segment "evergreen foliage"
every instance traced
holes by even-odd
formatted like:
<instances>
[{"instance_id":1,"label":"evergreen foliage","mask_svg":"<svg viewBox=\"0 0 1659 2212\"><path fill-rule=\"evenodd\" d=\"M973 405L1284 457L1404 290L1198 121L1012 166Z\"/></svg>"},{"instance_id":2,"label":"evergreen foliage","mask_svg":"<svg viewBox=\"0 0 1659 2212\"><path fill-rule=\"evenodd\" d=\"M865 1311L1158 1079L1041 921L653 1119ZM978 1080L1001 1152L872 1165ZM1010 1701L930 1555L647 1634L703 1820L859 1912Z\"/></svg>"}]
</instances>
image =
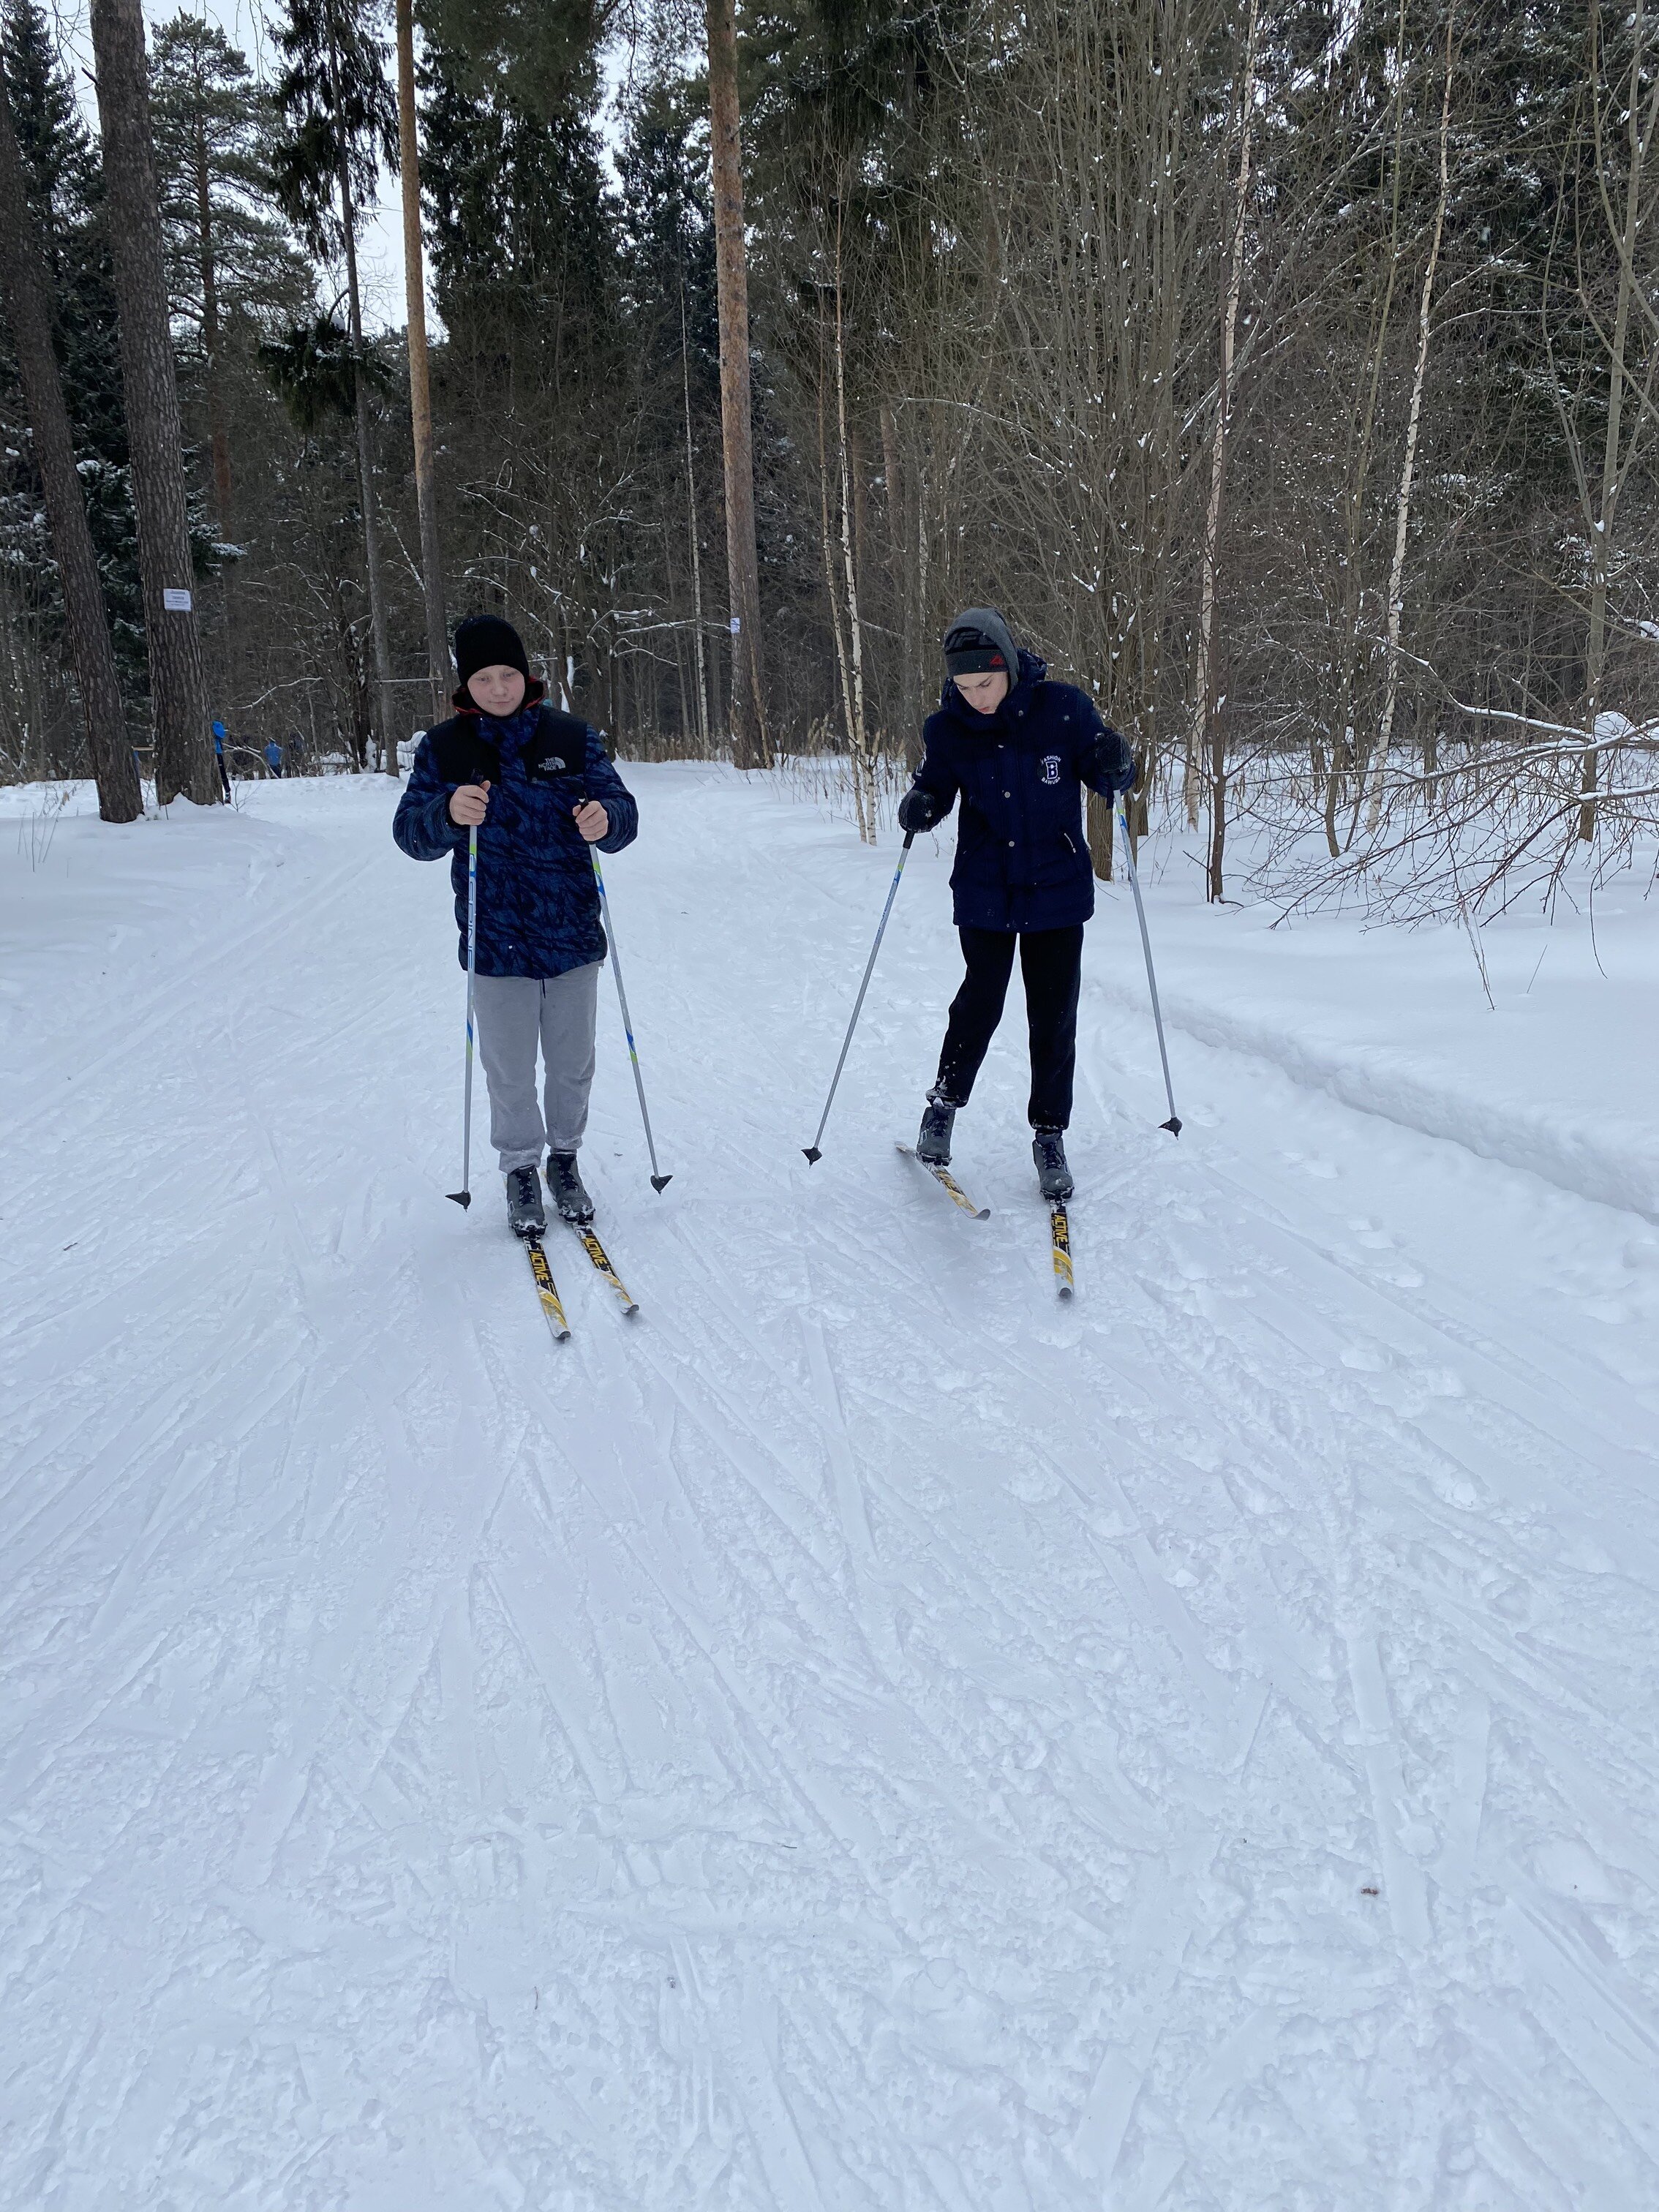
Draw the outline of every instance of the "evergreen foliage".
<instances>
[{"instance_id":1,"label":"evergreen foliage","mask_svg":"<svg viewBox=\"0 0 1659 2212\"><path fill-rule=\"evenodd\" d=\"M313 289L313 273L287 226L272 210L276 196L279 114L270 92L257 82L244 54L231 45L220 27L183 10L156 31L152 54L152 110L173 308L185 345L201 348L210 283L221 320L261 333L303 310Z\"/></svg>"},{"instance_id":2,"label":"evergreen foliage","mask_svg":"<svg viewBox=\"0 0 1659 2212\"><path fill-rule=\"evenodd\" d=\"M386 56L375 24L378 10L367 0L289 0L277 37L284 64L274 88L274 100L284 120L272 157L276 191L281 206L319 258L340 251L343 244L339 191L343 171L355 210L373 200L381 164L395 173L398 155L396 103L386 74Z\"/></svg>"},{"instance_id":3,"label":"evergreen foliage","mask_svg":"<svg viewBox=\"0 0 1659 2212\"><path fill-rule=\"evenodd\" d=\"M124 690L136 701L146 692L143 618L126 443L118 340L97 152L46 17L36 0L5 0L0 6L0 44L5 92L30 188L31 203L55 297L57 351ZM20 588L23 620L43 640L61 641L63 611L15 369L9 356L0 367L0 413L6 449L0 458L0 556Z\"/></svg>"}]
</instances>

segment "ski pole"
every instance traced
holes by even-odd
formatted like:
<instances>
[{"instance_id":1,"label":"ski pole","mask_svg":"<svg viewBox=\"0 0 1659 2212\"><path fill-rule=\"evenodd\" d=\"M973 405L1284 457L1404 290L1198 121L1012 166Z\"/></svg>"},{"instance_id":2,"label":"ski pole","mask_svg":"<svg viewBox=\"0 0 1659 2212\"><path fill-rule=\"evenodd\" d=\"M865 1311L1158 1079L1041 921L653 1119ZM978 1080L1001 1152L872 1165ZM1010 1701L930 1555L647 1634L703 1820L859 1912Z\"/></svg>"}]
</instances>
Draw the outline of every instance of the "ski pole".
<instances>
[{"instance_id":1,"label":"ski pole","mask_svg":"<svg viewBox=\"0 0 1659 2212\"><path fill-rule=\"evenodd\" d=\"M1160 1127L1178 1138L1182 1126L1176 1109L1155 972L1143 901L1125 807L1120 802L1116 817L1121 834L1122 848L1135 905L1146 968L1170 1116Z\"/></svg>"},{"instance_id":2,"label":"ski pole","mask_svg":"<svg viewBox=\"0 0 1659 2212\"><path fill-rule=\"evenodd\" d=\"M815 1164L821 1157L820 1143L870 981L880 945L896 897L915 833L907 832L883 912L812 1146L803 1149L807 1163Z\"/></svg>"},{"instance_id":3,"label":"ski pole","mask_svg":"<svg viewBox=\"0 0 1659 2212\"><path fill-rule=\"evenodd\" d=\"M616 936L597 849L590 845L589 854L598 889L610 954L651 1164L651 1183L659 1194L672 1176L659 1173L641 1071L620 964Z\"/></svg>"},{"instance_id":4,"label":"ski pole","mask_svg":"<svg viewBox=\"0 0 1659 2212\"><path fill-rule=\"evenodd\" d=\"M465 1210L471 1206L470 1153L474 1057L474 991L476 968L476 927L478 836L476 824L470 829L468 848L467 939L467 973L464 1109L464 1169L462 1189L447 1195Z\"/></svg>"}]
</instances>

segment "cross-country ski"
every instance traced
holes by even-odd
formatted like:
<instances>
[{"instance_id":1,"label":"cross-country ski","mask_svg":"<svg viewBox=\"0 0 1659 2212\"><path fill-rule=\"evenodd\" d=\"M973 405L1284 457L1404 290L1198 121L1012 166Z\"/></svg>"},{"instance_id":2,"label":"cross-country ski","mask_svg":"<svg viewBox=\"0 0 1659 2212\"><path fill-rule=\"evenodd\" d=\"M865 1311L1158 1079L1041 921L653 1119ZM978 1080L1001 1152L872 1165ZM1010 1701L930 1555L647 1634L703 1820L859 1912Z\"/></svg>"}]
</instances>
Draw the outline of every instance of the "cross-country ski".
<instances>
[{"instance_id":1,"label":"cross-country ski","mask_svg":"<svg viewBox=\"0 0 1659 2212\"><path fill-rule=\"evenodd\" d=\"M598 1274L617 1299L625 1316L633 1316L639 1310L638 1303L630 1294L618 1276L607 1252L589 1221L577 1221L570 1223L585 1254Z\"/></svg>"},{"instance_id":2,"label":"cross-country ski","mask_svg":"<svg viewBox=\"0 0 1659 2212\"><path fill-rule=\"evenodd\" d=\"M1062 1204L1050 1208L1051 1256L1057 1294L1063 1300L1068 1300L1074 1295L1075 1285L1068 1210Z\"/></svg>"},{"instance_id":3,"label":"cross-country ski","mask_svg":"<svg viewBox=\"0 0 1659 2212\"><path fill-rule=\"evenodd\" d=\"M901 1154L916 1162L945 1191L957 1206L975 1218L982 1220L990 1218L991 1208L978 1206L968 1195L946 1166L939 1162L922 1158L914 1146L900 1143L896 1148Z\"/></svg>"},{"instance_id":4,"label":"cross-country ski","mask_svg":"<svg viewBox=\"0 0 1659 2212\"><path fill-rule=\"evenodd\" d=\"M542 1242L538 1237L528 1235L521 1238L541 1308L555 1343L562 1343L569 1338L571 1332Z\"/></svg>"}]
</instances>

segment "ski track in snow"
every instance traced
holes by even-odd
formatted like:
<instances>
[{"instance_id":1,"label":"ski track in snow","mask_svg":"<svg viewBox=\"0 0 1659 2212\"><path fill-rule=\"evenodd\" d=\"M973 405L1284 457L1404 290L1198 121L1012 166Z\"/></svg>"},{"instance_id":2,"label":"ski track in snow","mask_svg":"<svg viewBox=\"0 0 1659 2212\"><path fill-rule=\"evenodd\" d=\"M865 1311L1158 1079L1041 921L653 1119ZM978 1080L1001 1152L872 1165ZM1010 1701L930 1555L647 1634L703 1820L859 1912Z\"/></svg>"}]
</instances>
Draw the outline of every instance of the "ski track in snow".
<instances>
[{"instance_id":1,"label":"ski track in snow","mask_svg":"<svg viewBox=\"0 0 1659 2212\"><path fill-rule=\"evenodd\" d=\"M651 1193L613 1005L606 1002L589 1155L604 1237L644 1312L627 1323L572 1238L547 1239L574 1337L552 1348L482 1154L470 1216L443 1202L456 1170L461 994L445 884L390 844L391 792L372 781L258 788L246 816L145 825L126 904L96 877L112 833L69 820L37 871L15 861L3 916L52 911L8 959L0 1449L4 2078L0 2202L78 2212L169 2207L904 2212L1419 2212L1659 2204L1656 1371L1596 1303L1641 1224L1451 1143L1369 1115L1264 1062L1176 1040L1183 1139L1167 1139L1131 921L1110 896L1090 932L1075 1133L1077 1301L1058 1304L1024 1133L1018 996L958 1137L957 1171L993 1218L972 1223L902 1162L956 977L942 856L917 847L817 1169L801 1162L878 910L891 855L721 769L633 769L646 831L610 872L668 1192Z\"/></svg>"}]
</instances>

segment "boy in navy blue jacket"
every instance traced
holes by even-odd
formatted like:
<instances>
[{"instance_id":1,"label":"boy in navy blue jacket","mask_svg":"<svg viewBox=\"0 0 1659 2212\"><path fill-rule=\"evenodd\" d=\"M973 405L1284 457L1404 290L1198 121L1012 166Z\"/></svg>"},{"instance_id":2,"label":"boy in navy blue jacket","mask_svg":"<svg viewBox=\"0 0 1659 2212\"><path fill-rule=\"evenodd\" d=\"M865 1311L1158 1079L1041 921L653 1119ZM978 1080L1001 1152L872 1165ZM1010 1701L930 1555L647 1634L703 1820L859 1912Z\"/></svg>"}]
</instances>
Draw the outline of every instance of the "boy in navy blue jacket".
<instances>
[{"instance_id":1,"label":"boy in navy blue jacket","mask_svg":"<svg viewBox=\"0 0 1659 2212\"><path fill-rule=\"evenodd\" d=\"M471 828L478 827L475 1006L477 1039L491 1106L491 1136L506 1182L509 1222L517 1235L540 1235L546 1223L537 1171L546 1144L548 1180L562 1216L582 1222L594 1211L576 1166L592 1080L598 977L606 951L589 844L615 854L637 835L637 809L591 726L547 705L515 629L495 617L473 617L456 631L457 714L425 733L398 808L392 831L400 848L419 860L450 856L462 965L466 966L467 847ZM544 1066L544 1097L537 1099L538 1042Z\"/></svg>"},{"instance_id":2,"label":"boy in navy blue jacket","mask_svg":"<svg viewBox=\"0 0 1659 2212\"><path fill-rule=\"evenodd\" d=\"M897 813L907 833L933 828L962 798L957 851L951 886L967 973L950 1010L946 1036L915 1149L922 1160L948 1164L954 1115L965 1103L1001 1016L1018 944L1025 991L1032 1079L1028 1112L1034 1132L1033 1153L1045 1198L1064 1201L1074 1188L1062 1145L1073 1101L1083 926L1094 910L1093 876L1082 818L1082 787L1110 798L1133 787L1136 771L1128 746L1076 687L1048 680L1043 660L1016 647L1006 621L995 610L971 607L957 617L943 640L946 672L940 707L925 723L923 760Z\"/></svg>"}]
</instances>

